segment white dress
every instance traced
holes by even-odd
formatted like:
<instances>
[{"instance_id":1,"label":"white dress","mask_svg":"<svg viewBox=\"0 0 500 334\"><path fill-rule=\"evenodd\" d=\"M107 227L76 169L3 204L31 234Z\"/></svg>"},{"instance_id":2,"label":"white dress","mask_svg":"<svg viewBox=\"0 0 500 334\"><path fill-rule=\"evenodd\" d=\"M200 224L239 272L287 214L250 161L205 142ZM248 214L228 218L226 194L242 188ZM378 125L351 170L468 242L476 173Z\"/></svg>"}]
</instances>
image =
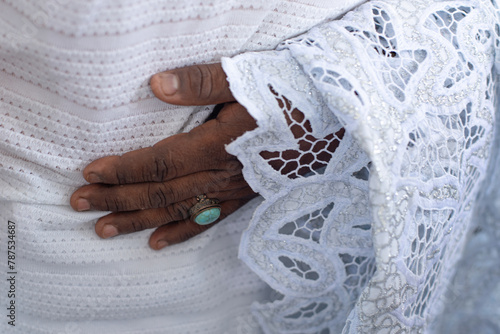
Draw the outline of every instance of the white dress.
<instances>
[{"instance_id":1,"label":"white dress","mask_svg":"<svg viewBox=\"0 0 500 334\"><path fill-rule=\"evenodd\" d=\"M97 158L149 146L176 133L189 130L202 122L211 111L212 107L173 107L159 101L153 96L148 84L150 77L157 72L197 63L211 62L249 50L272 49L283 40L306 31L315 25L344 13L361 1L287 1L261 0L167 1L163 0L131 1L1 0L0 6L0 247L2 254L0 265L0 303L3 310L0 333L212 333L259 332L258 327L249 310L250 304L268 295L268 286L236 257L242 230L247 227L258 200L252 203L209 231L185 243L158 252L150 249L147 243L151 230L106 240L97 237L93 227L96 219L107 213L99 212L76 213L69 206L69 196L85 182L80 171L89 163ZM8 227L15 223L15 256L13 269L7 268ZM15 298L7 297L9 272L15 272ZM5 321L11 300L15 302L15 328Z\"/></svg>"},{"instance_id":2,"label":"white dress","mask_svg":"<svg viewBox=\"0 0 500 334\"><path fill-rule=\"evenodd\" d=\"M245 179L265 198L242 237L240 257L272 287L282 294L272 303L255 305L254 310L267 333L500 333L499 234L500 230L499 153L497 98L498 65L500 41L499 7L495 1L470 1L388 0L371 1L337 20L317 27L305 34L281 44L276 51L245 54L222 61L234 95L257 120L259 127L239 138L227 148L243 162ZM299 152L290 158L290 149Z\"/></svg>"},{"instance_id":3,"label":"white dress","mask_svg":"<svg viewBox=\"0 0 500 334\"><path fill-rule=\"evenodd\" d=\"M356 3L333 5L327 1L171 3L95 2L50 2L43 8L27 0L3 2L0 24L7 29L0 47L1 124L0 128L2 249L7 247L8 220L16 223L16 329L21 333L249 333L263 331L267 333L394 333L445 332L455 324L439 322L441 312L452 312L454 307L443 308L450 290L452 279L459 259L473 223L477 195L485 188L494 199L494 191L481 185L495 169L496 158L487 167L494 143L495 95L496 72L492 71L500 32L495 1L446 2L394 0L370 2L338 21L327 22ZM277 51L249 53L222 61L235 96L258 121L259 126L226 148L243 162L246 181L263 196L204 234L161 252L152 252L147 245L148 231L104 241L94 235L93 224L102 213L74 213L68 206L69 195L82 184L81 169L95 158L147 146L177 132L188 130L203 120L211 108L176 108L154 100L146 83L151 75L167 68L214 60L244 51L273 49L280 41L316 26L306 34L281 44ZM491 235L474 234L494 247L497 228L490 218L486 229ZM281 152L291 150L303 152L287 161ZM236 250L245 227L239 253L249 270L236 259ZM493 283L495 274L486 266L482 269ZM303 135L294 137L289 127L301 128ZM282 163L277 171L268 163L270 159ZM301 157L313 156L313 164L305 164ZM303 119L292 116L295 108L304 114ZM492 308L500 299L491 294ZM500 328L492 319L487 328ZM488 198L489 208L500 207ZM13 330L5 321L0 329ZM1 292L10 288L4 279ZM471 307L463 307L463 314L470 314ZM3 274L10 270L0 261ZM263 281L275 290L271 295ZM27 16L38 25L30 26Z\"/></svg>"}]
</instances>

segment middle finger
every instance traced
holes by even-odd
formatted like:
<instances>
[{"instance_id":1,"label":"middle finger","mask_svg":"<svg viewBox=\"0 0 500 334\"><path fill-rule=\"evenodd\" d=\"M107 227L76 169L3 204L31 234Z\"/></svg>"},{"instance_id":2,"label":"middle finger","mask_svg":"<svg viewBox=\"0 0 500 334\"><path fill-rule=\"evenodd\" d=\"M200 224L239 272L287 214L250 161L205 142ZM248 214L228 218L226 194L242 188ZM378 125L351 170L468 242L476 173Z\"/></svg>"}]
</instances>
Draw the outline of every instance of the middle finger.
<instances>
[{"instance_id":1,"label":"middle finger","mask_svg":"<svg viewBox=\"0 0 500 334\"><path fill-rule=\"evenodd\" d=\"M91 184L78 189L72 196L70 202L72 207L78 211L85 211L91 209L105 211L130 211L165 207L171 204L205 193L215 193L226 190L238 189L248 185L241 174L241 166L231 170L217 171L206 171L197 173L165 182L152 182L122 185Z\"/></svg>"}]
</instances>

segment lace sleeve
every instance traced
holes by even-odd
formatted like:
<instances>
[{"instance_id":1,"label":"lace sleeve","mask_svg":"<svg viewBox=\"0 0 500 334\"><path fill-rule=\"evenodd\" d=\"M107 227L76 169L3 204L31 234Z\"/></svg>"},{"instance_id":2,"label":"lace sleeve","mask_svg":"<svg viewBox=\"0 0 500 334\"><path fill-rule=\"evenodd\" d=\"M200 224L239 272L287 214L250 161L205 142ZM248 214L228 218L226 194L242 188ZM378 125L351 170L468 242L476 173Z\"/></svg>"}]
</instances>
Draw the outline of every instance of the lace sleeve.
<instances>
[{"instance_id":1,"label":"lace sleeve","mask_svg":"<svg viewBox=\"0 0 500 334\"><path fill-rule=\"evenodd\" d=\"M241 242L240 257L265 281L278 292L275 301L254 306L255 314L266 333L402 333L431 331L427 325L442 309L442 299L464 246L477 194L484 179L493 136L496 73L492 70L500 33L495 3L483 1L447 2L391 0L371 2L346 15L342 20L330 22L280 45L277 51L246 54L222 61L234 95L257 120L258 128L242 136L226 148L243 162L246 181L266 199L257 210Z\"/></svg>"}]
</instances>

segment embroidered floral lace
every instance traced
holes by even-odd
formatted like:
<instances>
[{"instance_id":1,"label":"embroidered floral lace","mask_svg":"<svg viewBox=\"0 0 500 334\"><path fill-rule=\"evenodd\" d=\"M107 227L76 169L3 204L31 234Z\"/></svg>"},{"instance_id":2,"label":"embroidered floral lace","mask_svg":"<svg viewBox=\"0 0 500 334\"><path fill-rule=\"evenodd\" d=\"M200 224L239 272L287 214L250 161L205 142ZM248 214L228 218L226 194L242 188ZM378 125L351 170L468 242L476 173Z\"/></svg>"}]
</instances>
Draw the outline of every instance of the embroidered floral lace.
<instances>
[{"instance_id":1,"label":"embroidered floral lace","mask_svg":"<svg viewBox=\"0 0 500 334\"><path fill-rule=\"evenodd\" d=\"M257 210L240 246L240 257L277 292L275 300L254 306L254 311L266 333L419 333L433 330L428 325L443 310L444 298L467 240L476 199L486 172L494 134L495 94L494 50L500 46L500 32L496 3L487 1L436 2L423 0L389 0L382 2L371 2L348 14L341 20L325 24L280 45L277 51L243 55L223 61L234 95L257 120L259 127L230 144L227 150L243 161L246 180L266 199Z\"/></svg>"}]
</instances>

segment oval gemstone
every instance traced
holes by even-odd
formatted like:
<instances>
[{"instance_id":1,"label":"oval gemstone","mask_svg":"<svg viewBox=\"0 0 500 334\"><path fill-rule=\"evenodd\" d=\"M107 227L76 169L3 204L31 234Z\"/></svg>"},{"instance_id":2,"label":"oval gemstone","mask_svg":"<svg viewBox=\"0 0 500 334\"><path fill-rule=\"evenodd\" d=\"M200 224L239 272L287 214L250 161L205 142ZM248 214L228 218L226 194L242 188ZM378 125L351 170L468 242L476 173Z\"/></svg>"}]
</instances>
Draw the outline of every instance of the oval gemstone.
<instances>
[{"instance_id":1,"label":"oval gemstone","mask_svg":"<svg viewBox=\"0 0 500 334\"><path fill-rule=\"evenodd\" d=\"M197 224L202 225L206 225L212 223L218 219L222 210L218 207L214 207L216 208L210 208L203 211L197 215L195 219L194 219Z\"/></svg>"}]
</instances>

